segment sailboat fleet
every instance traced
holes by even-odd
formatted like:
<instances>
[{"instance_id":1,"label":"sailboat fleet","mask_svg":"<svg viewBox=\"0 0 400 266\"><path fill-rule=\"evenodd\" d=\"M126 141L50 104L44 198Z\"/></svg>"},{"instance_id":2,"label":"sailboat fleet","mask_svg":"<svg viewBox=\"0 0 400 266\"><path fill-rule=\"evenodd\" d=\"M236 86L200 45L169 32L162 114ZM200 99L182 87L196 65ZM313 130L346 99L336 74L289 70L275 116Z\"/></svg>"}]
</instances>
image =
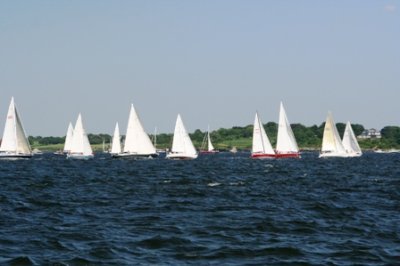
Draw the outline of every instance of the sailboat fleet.
<instances>
[{"instance_id":1,"label":"sailboat fleet","mask_svg":"<svg viewBox=\"0 0 400 266\"><path fill-rule=\"evenodd\" d=\"M278 158L300 158L300 152L293 132L289 122L282 101L280 105L276 149L273 148L257 111L254 120L251 155L253 159ZM154 158L159 156L155 146L146 132L136 110L132 104L130 110L125 138L122 143L118 122L116 123L109 153L114 158ZM33 154L13 98L11 97L0 147L0 158L31 158ZM321 150L319 156L320 158L335 157L360 157L362 153L350 123L348 121L341 140L331 113L329 112L325 123ZM187 131L180 114L177 115L171 150L166 153L166 158L183 160L196 159L201 154L214 154L218 152L212 143L209 126L199 153L194 146ZM66 155L67 159L92 159L94 155L87 135L83 125L82 115L79 114L74 127L69 123L66 135L64 148L61 153Z\"/></svg>"},{"instance_id":2,"label":"sailboat fleet","mask_svg":"<svg viewBox=\"0 0 400 266\"><path fill-rule=\"evenodd\" d=\"M319 156L320 158L329 157L358 157L362 155L362 152L358 144L357 140L351 127L350 122L347 122L343 138L341 141L338 131L334 122L332 114L329 111L325 124L321 152Z\"/></svg>"},{"instance_id":3,"label":"sailboat fleet","mask_svg":"<svg viewBox=\"0 0 400 266\"><path fill-rule=\"evenodd\" d=\"M261 121L259 117L258 113L256 113L253 130L253 137L251 157L256 159L275 158L299 158L300 154L295 137L288 121L284 107L281 101L280 107L278 129L276 149L274 150L272 146Z\"/></svg>"}]
</instances>

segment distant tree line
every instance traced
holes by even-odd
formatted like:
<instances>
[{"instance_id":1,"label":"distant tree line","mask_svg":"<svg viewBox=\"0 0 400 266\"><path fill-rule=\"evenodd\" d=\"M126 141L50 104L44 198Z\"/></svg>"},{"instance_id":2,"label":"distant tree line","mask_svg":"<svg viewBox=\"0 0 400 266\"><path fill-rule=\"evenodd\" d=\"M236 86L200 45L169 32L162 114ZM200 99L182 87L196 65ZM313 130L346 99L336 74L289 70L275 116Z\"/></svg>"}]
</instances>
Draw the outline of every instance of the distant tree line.
<instances>
[{"instance_id":1,"label":"distant tree line","mask_svg":"<svg viewBox=\"0 0 400 266\"><path fill-rule=\"evenodd\" d=\"M251 148L251 142L253 131L253 125L248 125L243 127L235 126L229 129L221 128L210 133L215 147L221 149L227 149L236 146L243 149L247 149ZM290 124L300 148L320 148L322 140L325 122L318 126L314 125L309 127L296 123L298 124ZM394 126L386 126L381 131L382 139L367 139L359 140L360 146L365 149L384 148L400 148L400 127ZM29 136L30 143L36 146L63 144L65 141L65 137L53 137ZM92 145L99 145L104 143L109 146L112 137L108 134L88 134L89 140ZM162 133L156 136L157 148L166 148L172 145L173 134ZM278 126L276 122L267 122L264 127L272 145L275 146ZM196 147L200 148L206 133L198 129L189 135ZM352 124L353 130L356 136L360 135L364 130L364 126L357 124ZM343 136L345 125L344 123L336 123L340 136ZM150 134L150 138L154 141L154 135ZM123 142L124 136L121 137Z\"/></svg>"}]
</instances>

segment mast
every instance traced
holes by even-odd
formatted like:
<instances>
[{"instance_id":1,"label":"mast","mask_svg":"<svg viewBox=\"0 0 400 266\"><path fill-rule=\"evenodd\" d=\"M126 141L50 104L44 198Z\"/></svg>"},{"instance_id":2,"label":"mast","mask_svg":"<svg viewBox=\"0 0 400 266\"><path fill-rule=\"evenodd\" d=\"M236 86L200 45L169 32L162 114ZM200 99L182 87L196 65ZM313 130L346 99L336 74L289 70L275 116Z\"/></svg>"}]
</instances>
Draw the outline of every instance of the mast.
<instances>
[{"instance_id":1,"label":"mast","mask_svg":"<svg viewBox=\"0 0 400 266\"><path fill-rule=\"evenodd\" d=\"M156 144L157 146L157 127L155 127L154 136L154 145L155 149L157 149Z\"/></svg>"}]
</instances>

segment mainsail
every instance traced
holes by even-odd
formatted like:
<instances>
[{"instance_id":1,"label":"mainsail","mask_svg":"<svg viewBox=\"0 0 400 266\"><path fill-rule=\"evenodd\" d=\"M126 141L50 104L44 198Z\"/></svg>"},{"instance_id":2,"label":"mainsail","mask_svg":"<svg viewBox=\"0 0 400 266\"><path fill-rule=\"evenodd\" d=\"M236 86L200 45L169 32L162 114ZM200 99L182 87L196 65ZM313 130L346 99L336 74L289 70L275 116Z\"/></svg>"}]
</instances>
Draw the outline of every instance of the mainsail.
<instances>
[{"instance_id":1,"label":"mainsail","mask_svg":"<svg viewBox=\"0 0 400 266\"><path fill-rule=\"evenodd\" d=\"M117 121L115 128L112 140L112 145L111 152L109 153L113 154L117 154L121 153L121 147L120 134L118 122Z\"/></svg>"},{"instance_id":2,"label":"mainsail","mask_svg":"<svg viewBox=\"0 0 400 266\"><path fill-rule=\"evenodd\" d=\"M299 152L298 146L294 135L289 122L282 102L280 104L279 123L278 128L277 143L276 150L278 154L291 154L289 153L295 154Z\"/></svg>"},{"instance_id":3,"label":"mainsail","mask_svg":"<svg viewBox=\"0 0 400 266\"><path fill-rule=\"evenodd\" d=\"M64 147L63 153L67 153L71 150L73 134L73 127L71 123L69 123L69 124L66 135Z\"/></svg>"},{"instance_id":4,"label":"mainsail","mask_svg":"<svg viewBox=\"0 0 400 266\"><path fill-rule=\"evenodd\" d=\"M209 130L207 134L208 140L208 151L213 151L215 149L211 141L210 133Z\"/></svg>"}]
</instances>

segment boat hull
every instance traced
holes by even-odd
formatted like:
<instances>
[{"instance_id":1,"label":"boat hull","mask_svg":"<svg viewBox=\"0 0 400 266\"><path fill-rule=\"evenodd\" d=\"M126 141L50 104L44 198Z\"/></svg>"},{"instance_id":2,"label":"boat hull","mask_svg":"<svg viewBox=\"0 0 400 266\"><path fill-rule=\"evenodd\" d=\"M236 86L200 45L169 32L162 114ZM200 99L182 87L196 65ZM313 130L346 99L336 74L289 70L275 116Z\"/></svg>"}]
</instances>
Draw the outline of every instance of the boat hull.
<instances>
[{"instance_id":1,"label":"boat hull","mask_svg":"<svg viewBox=\"0 0 400 266\"><path fill-rule=\"evenodd\" d=\"M346 158L351 157L348 154L344 153L339 153L331 152L333 153L326 152L328 153L321 153L319 156L319 158Z\"/></svg>"},{"instance_id":2,"label":"boat hull","mask_svg":"<svg viewBox=\"0 0 400 266\"><path fill-rule=\"evenodd\" d=\"M9 153L5 152L3 153L4 152L0 153L0 159L11 159L16 158L14 159L22 158L20 159L25 158L30 158L34 155L32 154L25 154Z\"/></svg>"},{"instance_id":3,"label":"boat hull","mask_svg":"<svg viewBox=\"0 0 400 266\"><path fill-rule=\"evenodd\" d=\"M77 154L71 153L73 154L67 154L67 159L71 159L84 160L88 160L94 158L94 155L92 154L87 155L83 154Z\"/></svg>"},{"instance_id":4,"label":"boat hull","mask_svg":"<svg viewBox=\"0 0 400 266\"><path fill-rule=\"evenodd\" d=\"M216 154L220 152L217 150L207 151L209 150L202 150L201 149L200 154Z\"/></svg>"},{"instance_id":5,"label":"boat hull","mask_svg":"<svg viewBox=\"0 0 400 266\"><path fill-rule=\"evenodd\" d=\"M195 159L199 156L197 154L193 155L184 154L178 153L169 153L166 155L166 159L179 160L190 160Z\"/></svg>"},{"instance_id":6,"label":"boat hull","mask_svg":"<svg viewBox=\"0 0 400 266\"><path fill-rule=\"evenodd\" d=\"M288 158L298 158L302 157L300 155L300 153L276 153L276 158L283 158L281 159Z\"/></svg>"},{"instance_id":7,"label":"boat hull","mask_svg":"<svg viewBox=\"0 0 400 266\"><path fill-rule=\"evenodd\" d=\"M362 153L349 153L348 152L347 157L358 157L362 156Z\"/></svg>"},{"instance_id":8,"label":"boat hull","mask_svg":"<svg viewBox=\"0 0 400 266\"><path fill-rule=\"evenodd\" d=\"M251 154L251 158L254 159L272 159L276 158L276 155L274 154L260 154L254 153L256 154Z\"/></svg>"},{"instance_id":9,"label":"boat hull","mask_svg":"<svg viewBox=\"0 0 400 266\"><path fill-rule=\"evenodd\" d=\"M111 154L112 158L118 158L135 159L150 159L155 158L159 156L160 155L156 153L150 154L143 154L125 153L121 153L119 154Z\"/></svg>"}]
</instances>

